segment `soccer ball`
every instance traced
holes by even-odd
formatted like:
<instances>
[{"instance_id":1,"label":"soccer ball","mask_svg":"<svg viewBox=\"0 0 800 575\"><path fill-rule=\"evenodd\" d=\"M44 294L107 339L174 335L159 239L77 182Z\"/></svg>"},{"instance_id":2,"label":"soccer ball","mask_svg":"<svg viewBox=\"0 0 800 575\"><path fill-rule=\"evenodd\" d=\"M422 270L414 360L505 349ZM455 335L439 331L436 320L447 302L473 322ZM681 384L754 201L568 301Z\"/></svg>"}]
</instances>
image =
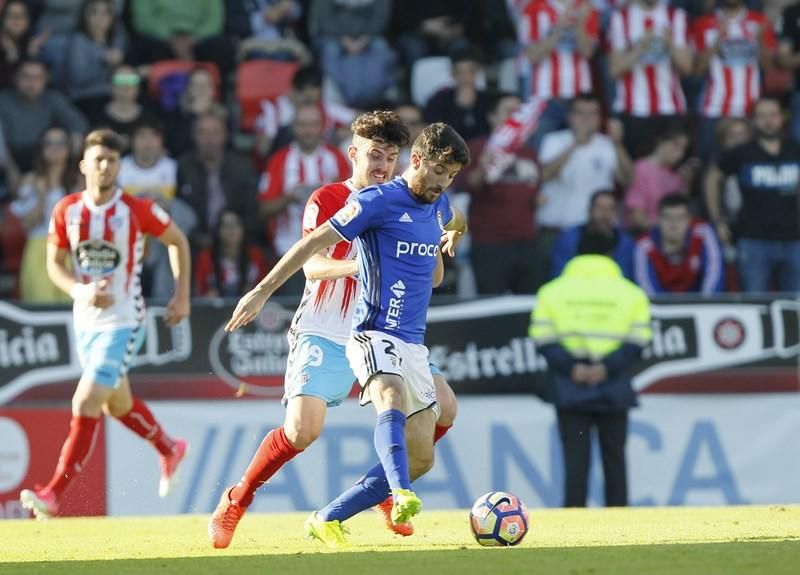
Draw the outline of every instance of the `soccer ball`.
<instances>
[{"instance_id":1,"label":"soccer ball","mask_svg":"<svg viewBox=\"0 0 800 575\"><path fill-rule=\"evenodd\" d=\"M470 512L470 525L472 533L478 543L484 546L512 546L520 543L528 530L528 513L525 505L519 498L512 494L500 491L493 491L483 495L476 500Z\"/></svg>"}]
</instances>

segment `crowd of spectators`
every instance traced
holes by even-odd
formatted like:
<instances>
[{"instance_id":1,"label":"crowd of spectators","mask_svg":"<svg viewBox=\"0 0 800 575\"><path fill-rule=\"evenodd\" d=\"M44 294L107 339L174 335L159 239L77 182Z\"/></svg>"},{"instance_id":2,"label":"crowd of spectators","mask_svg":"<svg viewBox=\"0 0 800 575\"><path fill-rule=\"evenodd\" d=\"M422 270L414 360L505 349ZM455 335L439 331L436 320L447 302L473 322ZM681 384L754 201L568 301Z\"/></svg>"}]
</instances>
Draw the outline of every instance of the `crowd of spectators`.
<instances>
[{"instance_id":1,"label":"crowd of spectators","mask_svg":"<svg viewBox=\"0 0 800 575\"><path fill-rule=\"evenodd\" d=\"M533 292L563 269L586 231L613 236L622 272L649 294L800 291L800 1L779 0L0 0L0 296L49 303L65 300L48 282L43 264L49 212L61 196L82 189L76 156L83 134L97 126L113 127L128 143L118 182L127 193L154 198L191 239L197 297L235 297L255 283L301 234L303 205L316 186L348 177L349 124L361 109L395 108L415 135L426 122L446 121L469 142L474 162L455 180L450 196L468 213L471 235L447 270L441 291L464 296ZM488 137L532 96L547 102L535 130L497 178L491 175ZM169 297L168 254L150 241L145 262L144 289L151 298ZM248 85L264 93L255 103L244 100ZM282 293L299 294L301 276ZM398 173L409 158L405 149L398 160Z\"/></svg>"}]
</instances>

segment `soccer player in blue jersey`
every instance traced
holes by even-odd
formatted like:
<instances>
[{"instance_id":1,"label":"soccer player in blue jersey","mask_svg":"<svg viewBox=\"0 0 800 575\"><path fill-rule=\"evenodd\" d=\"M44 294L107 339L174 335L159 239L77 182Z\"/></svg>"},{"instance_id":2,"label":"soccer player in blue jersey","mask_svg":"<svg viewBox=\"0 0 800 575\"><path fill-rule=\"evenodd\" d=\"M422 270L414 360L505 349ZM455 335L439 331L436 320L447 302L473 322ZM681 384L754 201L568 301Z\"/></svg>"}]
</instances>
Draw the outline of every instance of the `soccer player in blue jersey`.
<instances>
[{"instance_id":1,"label":"soccer player in blue jersey","mask_svg":"<svg viewBox=\"0 0 800 575\"><path fill-rule=\"evenodd\" d=\"M411 480L425 473L434 464L433 436L438 407L424 343L425 325L436 263L440 250L452 256L459 234L444 235L445 230L467 231L463 214L452 208L444 191L470 159L468 149L462 138L449 126L438 122L425 128L412 146L410 165L401 176L385 184L366 188L330 219L294 245L263 280L240 300L225 330L233 331L253 321L273 292L317 252L344 239L358 242L360 294L353 321L353 334L346 346L347 357L362 387L361 404L373 403L378 413L374 436L375 445L381 464L368 472L364 479L319 513L313 513L305 525L309 534L334 547L346 545L341 521L382 501L390 492L394 499L392 518L395 523L406 523L422 509L422 502L411 489ZM414 453L415 468L409 470L408 453Z\"/></svg>"}]
</instances>

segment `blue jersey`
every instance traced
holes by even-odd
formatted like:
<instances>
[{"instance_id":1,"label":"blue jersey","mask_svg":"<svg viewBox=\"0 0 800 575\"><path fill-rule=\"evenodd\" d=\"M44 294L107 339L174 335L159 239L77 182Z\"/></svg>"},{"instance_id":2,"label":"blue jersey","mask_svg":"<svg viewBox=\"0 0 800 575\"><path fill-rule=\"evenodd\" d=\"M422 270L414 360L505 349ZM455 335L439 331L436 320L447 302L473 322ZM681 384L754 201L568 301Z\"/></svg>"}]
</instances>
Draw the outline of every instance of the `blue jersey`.
<instances>
[{"instance_id":1,"label":"blue jersey","mask_svg":"<svg viewBox=\"0 0 800 575\"><path fill-rule=\"evenodd\" d=\"M353 320L353 329L357 332L376 330L391 334L406 342L423 344L427 314L432 288L432 280L440 247L443 226L449 222L453 215L448 198L444 193L432 205L417 201L404 180L399 177L385 184L365 188L329 220L330 224L346 241L358 241L361 289Z\"/></svg>"}]
</instances>

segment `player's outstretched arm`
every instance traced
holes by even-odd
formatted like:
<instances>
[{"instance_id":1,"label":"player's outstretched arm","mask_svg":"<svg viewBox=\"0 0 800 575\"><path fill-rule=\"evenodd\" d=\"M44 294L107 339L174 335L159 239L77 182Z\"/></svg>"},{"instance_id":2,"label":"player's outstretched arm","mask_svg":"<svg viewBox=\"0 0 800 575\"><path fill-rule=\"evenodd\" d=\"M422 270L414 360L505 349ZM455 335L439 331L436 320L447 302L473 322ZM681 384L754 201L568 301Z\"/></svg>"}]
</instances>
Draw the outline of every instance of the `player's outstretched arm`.
<instances>
[{"instance_id":1,"label":"player's outstretched arm","mask_svg":"<svg viewBox=\"0 0 800 575\"><path fill-rule=\"evenodd\" d=\"M334 280L357 275L358 271L358 263L357 259L347 260L340 260L329 257L323 253L314 254L304 265L303 270L306 278L313 281L326 280Z\"/></svg>"},{"instance_id":2,"label":"player's outstretched arm","mask_svg":"<svg viewBox=\"0 0 800 575\"><path fill-rule=\"evenodd\" d=\"M333 229L329 223L326 222L296 243L278 262L268 274L258 285L242 297L236 307L231 318L225 327L226 331L231 332L253 321L271 295L295 273L299 270L308 259L321 250L341 240L341 236Z\"/></svg>"},{"instance_id":3,"label":"player's outstretched arm","mask_svg":"<svg viewBox=\"0 0 800 575\"><path fill-rule=\"evenodd\" d=\"M169 260L175 283L175 294L168 303L164 322L169 326L174 326L190 314L190 299L191 257L189 243L186 237L173 221L169 226L157 239L168 247Z\"/></svg>"}]
</instances>

